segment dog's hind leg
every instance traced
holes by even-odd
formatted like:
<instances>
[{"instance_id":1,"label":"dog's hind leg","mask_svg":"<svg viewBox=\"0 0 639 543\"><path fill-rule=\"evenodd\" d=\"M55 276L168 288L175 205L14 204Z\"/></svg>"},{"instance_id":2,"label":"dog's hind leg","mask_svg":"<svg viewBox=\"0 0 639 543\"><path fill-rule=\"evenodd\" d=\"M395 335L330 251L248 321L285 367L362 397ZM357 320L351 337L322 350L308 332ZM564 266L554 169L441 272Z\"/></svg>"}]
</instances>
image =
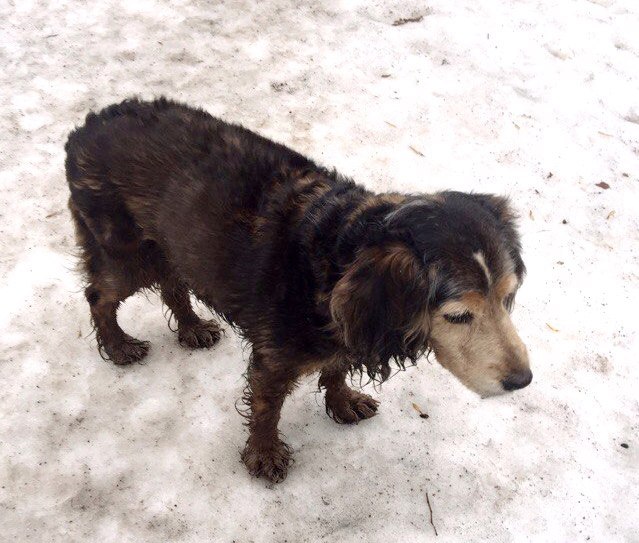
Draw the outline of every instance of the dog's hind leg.
<instances>
[{"instance_id":1,"label":"dog's hind leg","mask_svg":"<svg viewBox=\"0 0 639 543\"><path fill-rule=\"evenodd\" d=\"M119 305L128 295L121 291L114 290L109 288L105 289L99 282L93 282L86 290L86 296L91 308L91 313L96 332L96 336L101 354L106 358L118 365L126 365L141 360L147 355L150 345L148 341L142 341L132 337L124 332L117 323L117 309Z\"/></svg>"},{"instance_id":2,"label":"dog's hind leg","mask_svg":"<svg viewBox=\"0 0 639 543\"><path fill-rule=\"evenodd\" d=\"M327 414L336 422L342 424L350 424L357 423L361 420L373 417L376 413L379 403L369 395L353 390L347 386L345 381L347 373L347 369L326 368L321 371L319 382L319 387L326 390L325 396L326 410Z\"/></svg>"},{"instance_id":3,"label":"dog's hind leg","mask_svg":"<svg viewBox=\"0 0 639 543\"><path fill-rule=\"evenodd\" d=\"M84 294L89 304L99 349L102 356L119 365L129 364L145 357L149 349L149 342L136 339L125 333L120 327L117 321L117 310L121 302L141 288L152 286L152 280L140 268L140 254L136 252L129 259L123 254L119 256L109 255L90 230L75 204L70 200L69 205L75 224L77 241L82 253L82 261L88 284Z\"/></svg>"},{"instance_id":4,"label":"dog's hind leg","mask_svg":"<svg viewBox=\"0 0 639 543\"><path fill-rule=\"evenodd\" d=\"M178 343L189 348L210 348L220 339L221 329L218 323L213 320L202 320L193 311L187 286L175 278L161 279L160 283L162 299L177 321Z\"/></svg>"}]
</instances>

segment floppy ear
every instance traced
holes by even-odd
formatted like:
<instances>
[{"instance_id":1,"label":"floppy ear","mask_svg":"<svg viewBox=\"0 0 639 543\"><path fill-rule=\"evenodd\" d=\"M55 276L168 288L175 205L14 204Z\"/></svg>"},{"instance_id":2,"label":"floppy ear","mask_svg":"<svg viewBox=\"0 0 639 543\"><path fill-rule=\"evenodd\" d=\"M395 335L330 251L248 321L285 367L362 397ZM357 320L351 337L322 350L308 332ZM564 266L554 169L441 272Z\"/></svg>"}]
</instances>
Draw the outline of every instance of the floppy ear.
<instances>
[{"instance_id":1,"label":"floppy ear","mask_svg":"<svg viewBox=\"0 0 639 543\"><path fill-rule=\"evenodd\" d=\"M517 215L512 208L508 198L490 194L477 194L473 193L472 196L475 200L498 220L500 224L500 230L504 236L509 250L510 255L515 265L515 272L521 282L526 271L521 254L521 244L516 224L517 220Z\"/></svg>"},{"instance_id":2,"label":"floppy ear","mask_svg":"<svg viewBox=\"0 0 639 543\"><path fill-rule=\"evenodd\" d=\"M330 309L333 320L339 328L345 345L356 356L356 366L364 367L372 378L380 377L384 381L390 374L389 360L393 357L401 366L406 358L414 362L427 348L429 323L428 308L428 291L424 274L416 258L407 246L398 243L363 249L341 279L336 284L331 294Z\"/></svg>"}]
</instances>

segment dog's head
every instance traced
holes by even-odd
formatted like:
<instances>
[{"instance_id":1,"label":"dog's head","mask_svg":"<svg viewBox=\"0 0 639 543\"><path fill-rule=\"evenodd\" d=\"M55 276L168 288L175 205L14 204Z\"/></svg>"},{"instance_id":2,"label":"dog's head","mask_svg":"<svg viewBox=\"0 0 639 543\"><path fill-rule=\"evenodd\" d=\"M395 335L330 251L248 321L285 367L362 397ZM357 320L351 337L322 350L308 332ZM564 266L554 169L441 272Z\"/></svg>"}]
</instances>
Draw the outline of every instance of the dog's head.
<instances>
[{"instance_id":1,"label":"dog's head","mask_svg":"<svg viewBox=\"0 0 639 543\"><path fill-rule=\"evenodd\" d=\"M485 397L528 386L532 378L527 352L510 319L515 296L525 273L520 244L512 213L506 199L491 195L445 192L427 197L411 197L386 216L374 241L361 247L355 260L334 287L330 303L331 313L347 347L373 377L388 378L391 359L401 363L407 359L414 361L423 353L432 348L438 361L470 389Z\"/></svg>"}]
</instances>

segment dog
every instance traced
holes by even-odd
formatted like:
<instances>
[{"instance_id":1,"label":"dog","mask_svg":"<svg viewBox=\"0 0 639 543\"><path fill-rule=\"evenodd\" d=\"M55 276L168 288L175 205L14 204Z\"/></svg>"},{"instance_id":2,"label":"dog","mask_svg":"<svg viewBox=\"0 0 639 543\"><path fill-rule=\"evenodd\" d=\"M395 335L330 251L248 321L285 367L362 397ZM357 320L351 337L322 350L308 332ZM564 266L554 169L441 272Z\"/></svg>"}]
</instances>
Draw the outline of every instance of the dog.
<instances>
[{"instance_id":1,"label":"dog","mask_svg":"<svg viewBox=\"0 0 639 543\"><path fill-rule=\"evenodd\" d=\"M85 292L101 355L120 366L142 360L150 344L127 335L116 322L118 305L140 289L155 288L175 318L179 343L190 348L210 348L220 339L221 327L217 320L202 321L191 308L191 294L241 333L252 347L244 396L249 436L241 457L250 473L277 483L285 478L292 453L277 431L283 401L301 375L319 372L319 388L325 391L326 412L338 423L354 423L375 416L379 402L345 384L349 374L363 372L378 383L388 379L392 367L404 368L432 350L440 364L482 397L526 387L532 380L527 351L511 321L510 312L525 273L515 216L506 198L495 195L447 191L430 194L374 193L282 145L181 103L162 98L150 102L130 99L87 115L84 125L72 131L66 144L66 175L71 194L69 202L87 284Z\"/></svg>"}]
</instances>

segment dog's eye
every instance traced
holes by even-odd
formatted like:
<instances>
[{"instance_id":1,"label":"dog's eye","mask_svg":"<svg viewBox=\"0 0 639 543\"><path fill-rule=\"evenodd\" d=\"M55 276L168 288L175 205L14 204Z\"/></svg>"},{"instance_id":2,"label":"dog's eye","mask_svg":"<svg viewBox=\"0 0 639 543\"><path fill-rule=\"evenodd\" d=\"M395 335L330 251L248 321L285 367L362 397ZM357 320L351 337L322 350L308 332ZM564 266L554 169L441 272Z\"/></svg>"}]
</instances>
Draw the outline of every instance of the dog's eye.
<instances>
[{"instance_id":1,"label":"dog's eye","mask_svg":"<svg viewBox=\"0 0 639 543\"><path fill-rule=\"evenodd\" d=\"M466 311L466 312L459 314L443 314L444 319L451 323L456 324L468 324L473 320L473 316L470 312Z\"/></svg>"}]
</instances>

